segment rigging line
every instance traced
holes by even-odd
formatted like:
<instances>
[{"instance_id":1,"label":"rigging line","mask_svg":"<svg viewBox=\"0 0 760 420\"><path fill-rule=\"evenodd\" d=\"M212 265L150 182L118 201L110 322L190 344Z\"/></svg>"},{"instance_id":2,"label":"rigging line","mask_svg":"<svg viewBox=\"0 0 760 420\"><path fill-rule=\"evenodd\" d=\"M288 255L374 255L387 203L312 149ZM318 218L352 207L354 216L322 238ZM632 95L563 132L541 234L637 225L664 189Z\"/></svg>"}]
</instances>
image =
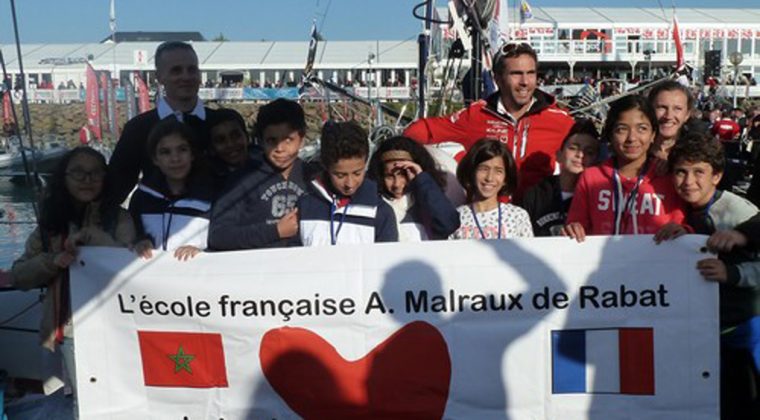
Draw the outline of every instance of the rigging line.
<instances>
[{"instance_id":1,"label":"rigging line","mask_svg":"<svg viewBox=\"0 0 760 420\"><path fill-rule=\"evenodd\" d=\"M35 170L36 175L33 180L29 165L23 145L23 138L21 135L19 123L15 105L13 101L10 101L11 112L15 127L16 134L19 140L22 159L22 163L24 167L24 171L27 184L34 186L38 198L42 195L38 190L39 185L37 181L39 176L36 172L36 167ZM0 48L0 64L2 71L4 91L11 92L10 80L2 51ZM40 216L37 203L38 199L32 202L32 207L35 215L35 219L38 224ZM22 83L24 83L24 79L22 76Z\"/></svg>"},{"instance_id":2,"label":"rigging line","mask_svg":"<svg viewBox=\"0 0 760 420\"><path fill-rule=\"evenodd\" d=\"M33 309L36 305L40 304L40 300L36 300L38 301L33 302L24 308L13 315L1 321L0 322L0 327L3 327L22 316L26 313Z\"/></svg>"},{"instance_id":3,"label":"rigging line","mask_svg":"<svg viewBox=\"0 0 760 420\"><path fill-rule=\"evenodd\" d=\"M658 3L660 7L663 17L666 22L669 20L668 18L662 2L661 0L657 0ZM674 5L674 9L675 11L675 7Z\"/></svg>"},{"instance_id":4,"label":"rigging line","mask_svg":"<svg viewBox=\"0 0 760 420\"><path fill-rule=\"evenodd\" d=\"M316 15L321 16L321 21L319 25L318 26L318 33L321 37L321 33L324 28L325 21L328 15L329 10L332 2L332 0L328 0L328 2L324 12ZM317 8L319 4L319 1L317 1Z\"/></svg>"},{"instance_id":5,"label":"rigging line","mask_svg":"<svg viewBox=\"0 0 760 420\"><path fill-rule=\"evenodd\" d=\"M396 44L381 51L379 51L377 59L381 55L390 51L404 44L417 38L418 35L413 35L408 38L401 41ZM364 64L368 63L369 59L360 62L356 64L350 68L352 70L358 68Z\"/></svg>"},{"instance_id":6,"label":"rigging line","mask_svg":"<svg viewBox=\"0 0 760 420\"><path fill-rule=\"evenodd\" d=\"M15 41L20 74L21 78L22 98L22 107L25 126L25 130L29 138L29 143L32 150L32 169L34 176L33 185L38 198L41 197L40 187L38 182L39 174L37 170L36 160L34 152L35 148L31 124L31 120L28 103L28 97L26 81L20 44L20 39L18 29L17 17L15 5L15 0L10 0ZM19 140L21 148L22 161L27 175L27 180L29 177L29 171L26 153L23 146L23 136L19 136ZM14 121L17 126L17 131L19 129L17 118L14 110ZM37 210L35 207L35 213L39 221Z\"/></svg>"}]
</instances>

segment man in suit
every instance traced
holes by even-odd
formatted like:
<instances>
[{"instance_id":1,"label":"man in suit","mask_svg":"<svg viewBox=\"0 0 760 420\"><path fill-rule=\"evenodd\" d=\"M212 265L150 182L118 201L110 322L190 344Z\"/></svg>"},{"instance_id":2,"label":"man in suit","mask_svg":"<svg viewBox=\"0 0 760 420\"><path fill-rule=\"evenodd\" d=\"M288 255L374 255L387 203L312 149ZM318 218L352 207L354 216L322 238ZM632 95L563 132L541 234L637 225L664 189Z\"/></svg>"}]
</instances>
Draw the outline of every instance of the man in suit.
<instances>
[{"instance_id":1,"label":"man in suit","mask_svg":"<svg viewBox=\"0 0 760 420\"><path fill-rule=\"evenodd\" d=\"M108 198L117 202L123 202L137 183L141 172L145 177L157 170L146 150L146 141L151 130L160 121L166 118L174 118L189 125L194 129L197 143L194 145L200 153L205 153L209 143L210 133L206 122L209 116L215 111L206 107L198 95L201 82L198 57L190 44L178 41L168 41L159 45L155 54L156 78L163 87L163 95L157 98L155 108L133 118L126 123L109 163L108 176Z\"/></svg>"}]
</instances>

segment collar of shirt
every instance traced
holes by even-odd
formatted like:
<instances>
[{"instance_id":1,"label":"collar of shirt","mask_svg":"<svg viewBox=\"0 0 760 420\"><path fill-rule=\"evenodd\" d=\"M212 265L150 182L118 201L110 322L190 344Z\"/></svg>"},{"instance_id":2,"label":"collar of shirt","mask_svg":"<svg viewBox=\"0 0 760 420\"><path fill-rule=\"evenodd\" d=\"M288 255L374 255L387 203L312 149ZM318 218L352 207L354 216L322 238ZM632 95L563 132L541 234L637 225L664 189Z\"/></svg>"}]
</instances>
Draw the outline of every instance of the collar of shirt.
<instances>
[{"instance_id":1,"label":"collar of shirt","mask_svg":"<svg viewBox=\"0 0 760 420\"><path fill-rule=\"evenodd\" d=\"M183 112L173 110L166 100L161 96L158 101L157 108L158 115L161 120L173 114L179 122L184 122ZM197 117L200 119L205 121L206 116L204 104L202 100L198 98L195 106L189 114Z\"/></svg>"},{"instance_id":2,"label":"collar of shirt","mask_svg":"<svg viewBox=\"0 0 760 420\"><path fill-rule=\"evenodd\" d=\"M512 114L508 112L501 99L500 97L497 103L497 112L502 115L506 117L516 126L517 120ZM532 107L536 101L536 97L532 97L531 100L529 107L527 109L533 108Z\"/></svg>"}]
</instances>

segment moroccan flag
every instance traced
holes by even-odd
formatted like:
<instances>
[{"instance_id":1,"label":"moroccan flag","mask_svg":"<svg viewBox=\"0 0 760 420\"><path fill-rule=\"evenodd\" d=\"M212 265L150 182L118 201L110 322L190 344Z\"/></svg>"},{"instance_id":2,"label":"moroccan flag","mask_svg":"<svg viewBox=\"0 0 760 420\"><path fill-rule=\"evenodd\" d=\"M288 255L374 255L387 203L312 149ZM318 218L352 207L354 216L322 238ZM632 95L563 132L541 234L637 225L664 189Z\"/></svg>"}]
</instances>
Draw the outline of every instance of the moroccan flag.
<instances>
[{"instance_id":1,"label":"moroccan flag","mask_svg":"<svg viewBox=\"0 0 760 420\"><path fill-rule=\"evenodd\" d=\"M86 100L85 104L87 121L87 127L90 131L98 140L102 140L99 94L97 76L92 67L88 62L86 72Z\"/></svg>"},{"instance_id":2,"label":"moroccan flag","mask_svg":"<svg viewBox=\"0 0 760 420\"><path fill-rule=\"evenodd\" d=\"M676 16L674 13L673 18L673 39L675 44L677 61L676 66L676 70L682 70L685 64L684 57L684 52L679 29L678 25L678 21Z\"/></svg>"},{"instance_id":3,"label":"moroccan flag","mask_svg":"<svg viewBox=\"0 0 760 420\"><path fill-rule=\"evenodd\" d=\"M215 333L138 331L138 336L143 368L145 386L207 388L228 387L228 383L221 334Z\"/></svg>"}]
</instances>

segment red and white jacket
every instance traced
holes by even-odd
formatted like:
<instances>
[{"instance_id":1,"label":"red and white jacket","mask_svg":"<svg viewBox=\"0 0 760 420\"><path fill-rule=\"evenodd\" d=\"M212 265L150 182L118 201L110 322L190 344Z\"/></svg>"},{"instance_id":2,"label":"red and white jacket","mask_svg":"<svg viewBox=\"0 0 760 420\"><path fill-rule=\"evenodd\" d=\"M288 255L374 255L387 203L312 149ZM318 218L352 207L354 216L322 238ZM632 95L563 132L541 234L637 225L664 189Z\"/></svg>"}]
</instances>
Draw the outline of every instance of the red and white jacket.
<instances>
[{"instance_id":1,"label":"red and white jacket","mask_svg":"<svg viewBox=\"0 0 760 420\"><path fill-rule=\"evenodd\" d=\"M579 222L584 227L586 235L611 235L615 233L615 187L613 162L611 158L600 165L586 169L579 178L567 217L567 223ZM671 221L683 225L685 218L685 205L675 190L670 175L656 176L656 165L650 164L641 181L632 212L622 215L620 234L654 234L663 226ZM624 198L626 202L638 181L637 177L627 178L620 176Z\"/></svg>"},{"instance_id":2,"label":"red and white jacket","mask_svg":"<svg viewBox=\"0 0 760 420\"><path fill-rule=\"evenodd\" d=\"M573 118L566 112L558 108L553 97L537 89L534 94L534 101L529 110L518 120L499 110L500 95L498 91L486 99L475 102L468 107L448 116L419 119L405 129L404 135L423 144L432 144L446 142L455 142L464 146L467 151L477 141L484 138L495 139L505 143L515 158L518 171L518 186L515 196L520 197L524 191L555 172L555 154L574 122Z\"/></svg>"}]
</instances>

